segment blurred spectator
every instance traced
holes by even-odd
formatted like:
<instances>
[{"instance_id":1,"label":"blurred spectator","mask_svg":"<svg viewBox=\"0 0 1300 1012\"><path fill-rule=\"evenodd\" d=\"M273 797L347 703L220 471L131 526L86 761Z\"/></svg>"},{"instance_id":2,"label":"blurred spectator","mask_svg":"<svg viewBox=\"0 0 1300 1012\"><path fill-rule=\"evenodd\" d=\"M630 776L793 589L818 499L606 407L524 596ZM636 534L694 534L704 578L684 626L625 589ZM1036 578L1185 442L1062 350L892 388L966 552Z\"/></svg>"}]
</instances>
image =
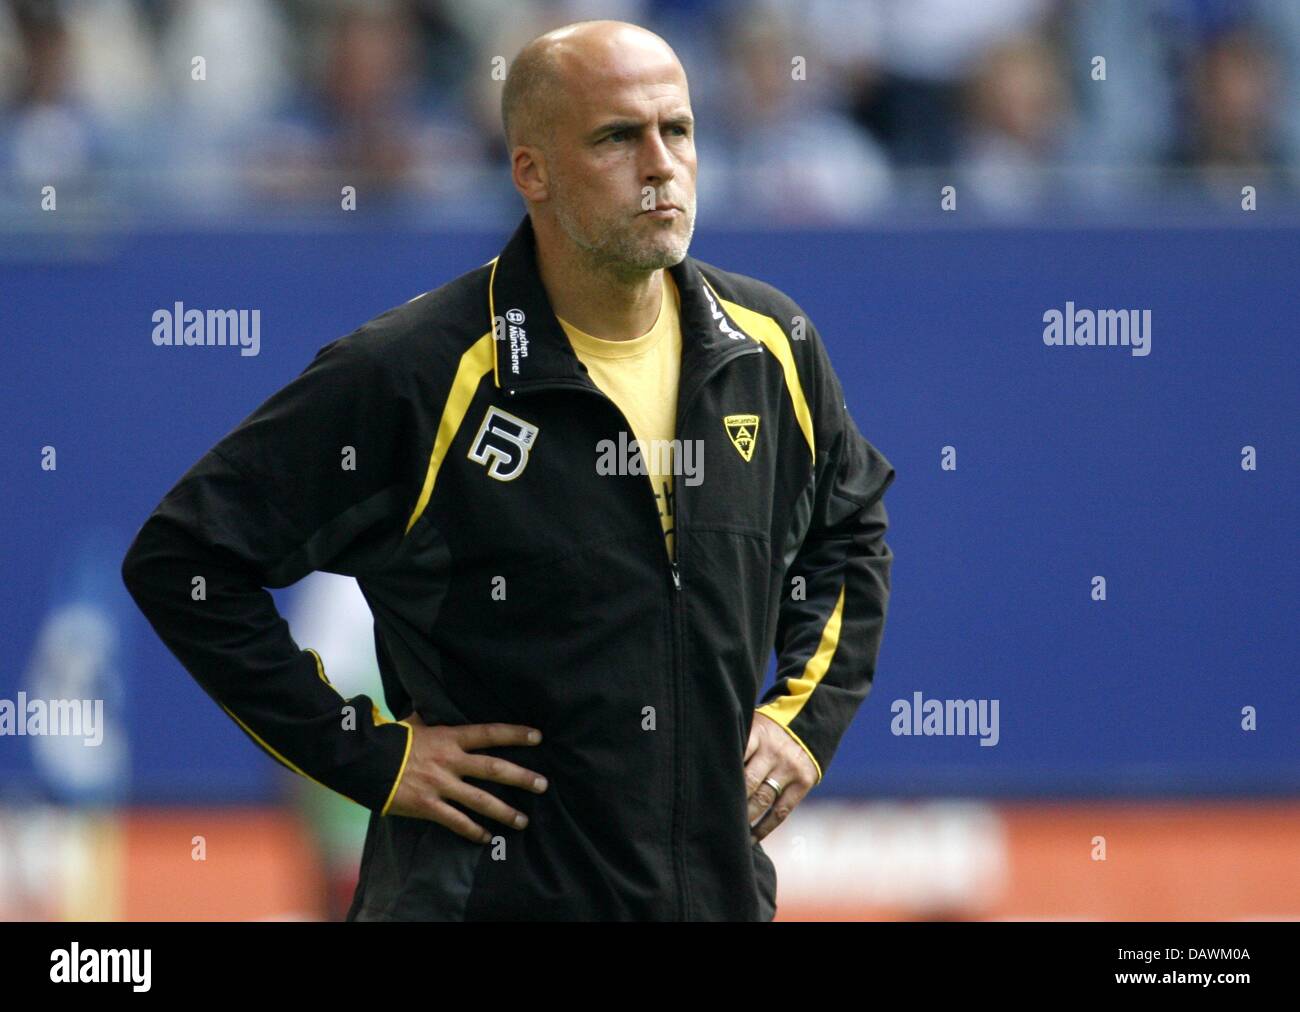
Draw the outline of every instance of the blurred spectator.
<instances>
[{"instance_id":1,"label":"blurred spectator","mask_svg":"<svg viewBox=\"0 0 1300 1012\"><path fill-rule=\"evenodd\" d=\"M753 216L777 223L827 223L857 219L889 195L889 166L883 151L832 104L834 94L827 95L816 56L789 23L775 15L739 23L725 50L730 72L724 104L727 112L700 141L701 175L724 172L730 188L722 192L724 204Z\"/></svg>"},{"instance_id":2,"label":"blurred spectator","mask_svg":"<svg viewBox=\"0 0 1300 1012\"><path fill-rule=\"evenodd\" d=\"M1047 45L1038 39L1026 38L1002 44L987 55L970 81L960 159L959 188L982 207L1003 214L1040 209L1060 189L1052 174L1069 118L1064 87L1059 70L1060 61Z\"/></svg>"},{"instance_id":3,"label":"blurred spectator","mask_svg":"<svg viewBox=\"0 0 1300 1012\"><path fill-rule=\"evenodd\" d=\"M75 96L69 31L57 4L26 2L13 5L12 18L21 49L21 66L12 109L6 118L0 144L5 163L23 186L38 187L79 181L103 165L101 137L90 111Z\"/></svg>"},{"instance_id":4,"label":"blurred spectator","mask_svg":"<svg viewBox=\"0 0 1300 1012\"><path fill-rule=\"evenodd\" d=\"M1282 161L1275 113L1279 79L1271 51L1262 40L1249 30L1237 29L1212 40L1196 58L1188 76L1187 116L1184 138L1174 154L1176 164L1188 168L1266 170Z\"/></svg>"},{"instance_id":5,"label":"blurred spectator","mask_svg":"<svg viewBox=\"0 0 1300 1012\"><path fill-rule=\"evenodd\" d=\"M140 148L141 170L157 181L157 189L171 191L176 200L218 211L242 207L250 198L245 174L252 141L293 85L286 62L292 45L281 5L266 0L224 0L219 4L196 0L184 0L167 8L159 39L160 98L164 105L146 127Z\"/></svg>"},{"instance_id":6,"label":"blurred spectator","mask_svg":"<svg viewBox=\"0 0 1300 1012\"><path fill-rule=\"evenodd\" d=\"M1156 172L1172 137L1175 118L1171 50L1177 33L1169 19L1166 4L1125 0L1095 0L1071 5L1065 25L1064 53L1076 103L1078 122L1068 141L1067 161L1082 171L1071 177L1076 191L1100 204L1147 200L1158 183Z\"/></svg>"},{"instance_id":7,"label":"blurred spectator","mask_svg":"<svg viewBox=\"0 0 1300 1012\"><path fill-rule=\"evenodd\" d=\"M1047 0L982 0L978 4L962 0L864 0L863 6L874 30L862 35L861 59L875 65L880 72L860 92L854 107L857 120L883 140L895 160L903 165L948 165L954 159L960 135L961 97L963 84L990 48L1036 27L1048 8ZM821 4L828 16L820 20L824 37L837 35L840 18L832 14L836 4ZM838 0L841 12L849 6L849 0Z\"/></svg>"},{"instance_id":8,"label":"blurred spectator","mask_svg":"<svg viewBox=\"0 0 1300 1012\"><path fill-rule=\"evenodd\" d=\"M466 120L461 99L432 84L428 88L418 22L407 4L348 5L322 19L316 26L320 58L313 70L312 81L291 109L278 118L261 144L259 180L261 194L280 200L308 200L323 211L341 206L343 186L355 187L357 207L400 206L403 200L451 198L478 179L483 169L484 136Z\"/></svg>"}]
</instances>

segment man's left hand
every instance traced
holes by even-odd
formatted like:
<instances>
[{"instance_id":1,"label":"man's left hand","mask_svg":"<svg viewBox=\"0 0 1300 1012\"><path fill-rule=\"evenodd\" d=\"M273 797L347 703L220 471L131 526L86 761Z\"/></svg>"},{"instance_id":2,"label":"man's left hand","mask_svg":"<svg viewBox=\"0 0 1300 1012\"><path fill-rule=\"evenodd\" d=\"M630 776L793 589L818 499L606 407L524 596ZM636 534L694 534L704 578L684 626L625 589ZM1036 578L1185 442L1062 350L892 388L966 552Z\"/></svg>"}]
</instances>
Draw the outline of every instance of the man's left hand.
<instances>
[{"instance_id":1,"label":"man's left hand","mask_svg":"<svg viewBox=\"0 0 1300 1012\"><path fill-rule=\"evenodd\" d=\"M803 749L783 727L762 713L755 711L745 756L745 781L748 800L748 816L751 829L751 840L756 843L782 823L817 781L817 771L812 761ZM766 782L770 778L782 786L779 792Z\"/></svg>"}]
</instances>

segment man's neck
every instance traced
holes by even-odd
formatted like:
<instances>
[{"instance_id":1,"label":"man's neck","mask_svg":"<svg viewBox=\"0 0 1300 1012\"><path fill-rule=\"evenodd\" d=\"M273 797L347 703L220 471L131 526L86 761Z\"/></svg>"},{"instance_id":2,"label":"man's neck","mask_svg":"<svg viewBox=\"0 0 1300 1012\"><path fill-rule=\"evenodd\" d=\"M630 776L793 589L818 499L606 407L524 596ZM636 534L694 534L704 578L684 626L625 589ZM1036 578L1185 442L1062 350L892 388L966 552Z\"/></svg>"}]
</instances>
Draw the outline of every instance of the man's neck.
<instances>
[{"instance_id":1,"label":"man's neck","mask_svg":"<svg viewBox=\"0 0 1300 1012\"><path fill-rule=\"evenodd\" d=\"M605 340L617 341L634 339L647 333L658 319L663 297L663 269L631 275L614 274L608 268L593 263L583 251L543 250L538 246L539 271L555 314L579 330Z\"/></svg>"}]
</instances>

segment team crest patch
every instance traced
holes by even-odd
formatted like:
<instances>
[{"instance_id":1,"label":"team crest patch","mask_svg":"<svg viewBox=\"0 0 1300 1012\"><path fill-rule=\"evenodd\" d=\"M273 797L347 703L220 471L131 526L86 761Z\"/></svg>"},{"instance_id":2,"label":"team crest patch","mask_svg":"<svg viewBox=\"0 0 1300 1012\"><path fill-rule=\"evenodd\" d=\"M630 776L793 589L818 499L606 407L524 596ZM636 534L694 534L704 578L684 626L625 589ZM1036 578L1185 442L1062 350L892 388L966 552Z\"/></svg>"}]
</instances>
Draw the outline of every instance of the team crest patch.
<instances>
[{"instance_id":1,"label":"team crest patch","mask_svg":"<svg viewBox=\"0 0 1300 1012\"><path fill-rule=\"evenodd\" d=\"M733 414L724 417L723 422L732 443L745 461L751 460L754 452L759 422L759 416L755 414Z\"/></svg>"},{"instance_id":2,"label":"team crest patch","mask_svg":"<svg viewBox=\"0 0 1300 1012\"><path fill-rule=\"evenodd\" d=\"M527 465L529 455L539 431L538 427L519 418L495 406L490 406L469 450L468 457L474 462L487 465L489 476L499 481L511 481L518 477Z\"/></svg>"}]
</instances>

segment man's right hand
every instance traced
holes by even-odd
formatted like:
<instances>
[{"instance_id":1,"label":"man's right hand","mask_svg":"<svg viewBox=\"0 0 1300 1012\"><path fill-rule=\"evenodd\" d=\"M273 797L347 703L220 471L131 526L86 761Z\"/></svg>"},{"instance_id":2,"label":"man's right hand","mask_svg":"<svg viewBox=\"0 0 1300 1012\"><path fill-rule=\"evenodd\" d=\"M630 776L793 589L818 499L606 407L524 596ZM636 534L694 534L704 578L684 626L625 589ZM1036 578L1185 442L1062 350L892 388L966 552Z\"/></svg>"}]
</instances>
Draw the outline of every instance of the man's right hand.
<instances>
[{"instance_id":1,"label":"man's right hand","mask_svg":"<svg viewBox=\"0 0 1300 1012\"><path fill-rule=\"evenodd\" d=\"M412 726L412 739L409 757L388 814L432 820L473 842L489 843L493 835L447 802L452 801L519 830L527 826L527 817L490 793L465 783L463 777L489 780L541 793L548 788L544 777L498 757L471 754L471 750L502 746L526 746L541 743L541 731L524 726L498 723L428 727L415 712L404 721Z\"/></svg>"}]
</instances>

